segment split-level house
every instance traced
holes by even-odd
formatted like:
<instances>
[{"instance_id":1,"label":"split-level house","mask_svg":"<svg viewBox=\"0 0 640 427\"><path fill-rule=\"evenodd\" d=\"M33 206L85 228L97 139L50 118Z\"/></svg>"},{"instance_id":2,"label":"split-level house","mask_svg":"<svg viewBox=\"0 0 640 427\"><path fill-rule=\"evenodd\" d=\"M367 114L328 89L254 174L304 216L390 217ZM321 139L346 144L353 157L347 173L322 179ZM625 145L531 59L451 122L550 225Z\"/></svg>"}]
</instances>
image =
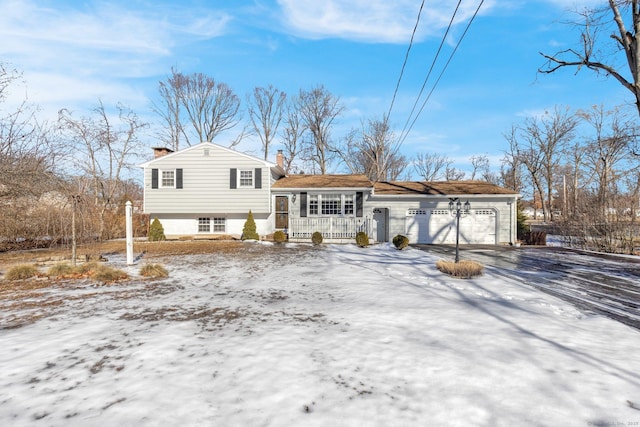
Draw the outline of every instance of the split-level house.
<instances>
[{"instance_id":1,"label":"split-level house","mask_svg":"<svg viewBox=\"0 0 640 427\"><path fill-rule=\"evenodd\" d=\"M167 238L191 237L196 238L210 238L220 234L240 236L249 211L253 214L259 235L266 236L277 230L286 231L290 241L309 241L314 231L320 231L327 242L352 242L358 231L365 231L374 242L386 242L399 234L406 235L412 243L441 244L456 242L456 205L458 201L463 208L460 219L460 244L513 244L516 239L516 211L517 193L485 182L473 181L419 182L372 182L364 175L287 175L284 170L282 153L278 152L275 163L208 142L204 142L176 152L163 148L154 148L155 158L141 165L144 171L144 210L152 219L158 218L163 225Z\"/></svg>"}]
</instances>

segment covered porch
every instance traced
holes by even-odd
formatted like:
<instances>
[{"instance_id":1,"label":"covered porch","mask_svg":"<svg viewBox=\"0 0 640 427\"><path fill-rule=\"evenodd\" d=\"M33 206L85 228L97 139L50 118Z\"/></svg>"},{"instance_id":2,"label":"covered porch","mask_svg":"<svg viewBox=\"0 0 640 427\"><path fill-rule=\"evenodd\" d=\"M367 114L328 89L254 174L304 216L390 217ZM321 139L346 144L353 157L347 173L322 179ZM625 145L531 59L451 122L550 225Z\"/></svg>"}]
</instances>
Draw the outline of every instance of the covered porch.
<instances>
[{"instance_id":1,"label":"covered porch","mask_svg":"<svg viewBox=\"0 0 640 427\"><path fill-rule=\"evenodd\" d=\"M323 241L329 243L350 243L355 241L356 234L361 231L365 232L372 241L374 237L372 219L368 217L362 217L358 218L350 217L306 217L304 218L290 218L288 234L289 241L296 242L310 242L313 233L317 231L321 233L323 237Z\"/></svg>"}]
</instances>

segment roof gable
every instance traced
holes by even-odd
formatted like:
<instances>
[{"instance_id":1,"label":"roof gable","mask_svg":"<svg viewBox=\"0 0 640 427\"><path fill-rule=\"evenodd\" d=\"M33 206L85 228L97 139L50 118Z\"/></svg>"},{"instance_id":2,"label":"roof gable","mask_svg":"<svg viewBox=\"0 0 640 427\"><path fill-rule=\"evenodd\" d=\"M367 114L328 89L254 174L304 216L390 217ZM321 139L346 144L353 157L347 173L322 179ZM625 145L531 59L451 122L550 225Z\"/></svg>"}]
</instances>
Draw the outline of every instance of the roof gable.
<instances>
[{"instance_id":1,"label":"roof gable","mask_svg":"<svg viewBox=\"0 0 640 427\"><path fill-rule=\"evenodd\" d=\"M201 142L201 143L185 148L185 149L170 153L161 157L155 158L139 165L139 167L145 168L151 166L155 163L159 163L171 159L178 157L193 150L208 148L225 151L245 158L254 161L258 162L267 167L274 168L276 164L254 156L234 150L230 148L209 142Z\"/></svg>"}]
</instances>

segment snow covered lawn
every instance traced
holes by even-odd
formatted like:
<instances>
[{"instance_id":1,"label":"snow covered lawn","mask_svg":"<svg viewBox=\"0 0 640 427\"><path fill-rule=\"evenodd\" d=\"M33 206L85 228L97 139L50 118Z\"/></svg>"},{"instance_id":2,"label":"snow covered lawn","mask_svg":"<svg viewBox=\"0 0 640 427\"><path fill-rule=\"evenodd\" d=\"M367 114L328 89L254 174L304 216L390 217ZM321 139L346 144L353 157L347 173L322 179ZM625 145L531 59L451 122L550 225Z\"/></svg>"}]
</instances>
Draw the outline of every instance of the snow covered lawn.
<instances>
[{"instance_id":1,"label":"snow covered lawn","mask_svg":"<svg viewBox=\"0 0 640 427\"><path fill-rule=\"evenodd\" d=\"M640 333L615 321L577 311L566 303L518 283L493 276L490 271L478 279L460 280L446 277L435 269L436 258L416 249L397 251L388 244L361 249L353 245L308 246L294 245L281 246L250 243L242 255L218 253L158 259L169 269L170 278L160 281L135 280L107 287L84 281L31 293L19 307L3 302L0 321L0 425L85 426L497 426L579 426L640 425ZM126 270L121 255L109 262ZM138 266L127 269L134 276Z\"/></svg>"}]
</instances>

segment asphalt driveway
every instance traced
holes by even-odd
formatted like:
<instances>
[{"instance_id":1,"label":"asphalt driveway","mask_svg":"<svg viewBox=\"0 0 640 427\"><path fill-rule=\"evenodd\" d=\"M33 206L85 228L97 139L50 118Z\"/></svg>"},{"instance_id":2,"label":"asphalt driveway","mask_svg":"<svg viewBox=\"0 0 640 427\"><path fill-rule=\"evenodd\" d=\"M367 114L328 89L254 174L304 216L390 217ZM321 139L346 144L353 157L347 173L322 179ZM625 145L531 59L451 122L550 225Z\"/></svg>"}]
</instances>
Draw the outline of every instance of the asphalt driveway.
<instances>
[{"instance_id":1,"label":"asphalt driveway","mask_svg":"<svg viewBox=\"0 0 640 427\"><path fill-rule=\"evenodd\" d=\"M580 310L601 314L640 330L640 257L593 253L557 247L522 247L465 245L460 247L460 258L473 260L481 263L494 273L505 276L574 304ZM413 245L413 247L447 258L455 258L455 245Z\"/></svg>"}]
</instances>

